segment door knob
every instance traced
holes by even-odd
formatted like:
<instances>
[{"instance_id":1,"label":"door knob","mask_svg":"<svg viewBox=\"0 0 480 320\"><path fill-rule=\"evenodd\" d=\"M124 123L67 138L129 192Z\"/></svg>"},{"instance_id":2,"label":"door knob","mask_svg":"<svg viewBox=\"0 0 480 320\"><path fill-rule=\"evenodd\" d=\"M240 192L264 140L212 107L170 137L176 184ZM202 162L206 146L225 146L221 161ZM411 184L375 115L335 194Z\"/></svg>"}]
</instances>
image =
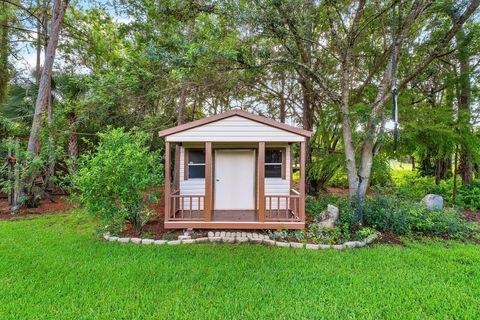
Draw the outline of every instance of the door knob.
<instances>
[{"instance_id":1,"label":"door knob","mask_svg":"<svg viewBox=\"0 0 480 320\"><path fill-rule=\"evenodd\" d=\"M216 182L219 182L221 180L217 179L216 178Z\"/></svg>"}]
</instances>

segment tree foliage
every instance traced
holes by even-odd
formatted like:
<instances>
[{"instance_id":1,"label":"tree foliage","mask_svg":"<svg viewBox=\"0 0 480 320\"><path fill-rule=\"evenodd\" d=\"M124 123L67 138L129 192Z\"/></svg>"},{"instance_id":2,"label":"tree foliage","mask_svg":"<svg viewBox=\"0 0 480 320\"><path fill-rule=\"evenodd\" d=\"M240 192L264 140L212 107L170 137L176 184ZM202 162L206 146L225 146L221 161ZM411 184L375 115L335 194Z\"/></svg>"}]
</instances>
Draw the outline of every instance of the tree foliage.
<instances>
[{"instance_id":1,"label":"tree foliage","mask_svg":"<svg viewBox=\"0 0 480 320\"><path fill-rule=\"evenodd\" d=\"M74 187L78 192L79 201L91 214L101 218L105 224L106 230L116 232L122 229L125 220L131 223L136 230L140 230L149 214L147 205L150 199L146 192L162 184L162 167L159 163L158 153L151 152L146 144L148 136L141 132L126 132L121 128L107 130L99 134L99 142L94 152L82 154L78 171L73 177Z\"/></svg>"}]
</instances>

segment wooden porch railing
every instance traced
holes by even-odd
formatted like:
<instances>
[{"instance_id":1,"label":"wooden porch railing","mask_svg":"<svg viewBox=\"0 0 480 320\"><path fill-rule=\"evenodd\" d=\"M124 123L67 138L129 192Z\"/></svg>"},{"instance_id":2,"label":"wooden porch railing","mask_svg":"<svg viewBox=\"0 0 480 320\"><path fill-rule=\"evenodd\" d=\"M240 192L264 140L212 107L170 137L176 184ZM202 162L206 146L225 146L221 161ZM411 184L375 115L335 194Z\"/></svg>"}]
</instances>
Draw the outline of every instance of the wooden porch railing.
<instances>
[{"instance_id":1,"label":"wooden porch railing","mask_svg":"<svg viewBox=\"0 0 480 320\"><path fill-rule=\"evenodd\" d=\"M169 221L179 221L186 220L190 221L194 220L203 221L205 217L204 213L205 197L204 195L180 195L178 190L173 192L168 199L169 203L170 212L167 216Z\"/></svg>"},{"instance_id":2,"label":"wooden porch railing","mask_svg":"<svg viewBox=\"0 0 480 320\"><path fill-rule=\"evenodd\" d=\"M265 195L265 221L302 221L302 217L300 215L300 193L292 188L290 194L291 195Z\"/></svg>"}]
</instances>

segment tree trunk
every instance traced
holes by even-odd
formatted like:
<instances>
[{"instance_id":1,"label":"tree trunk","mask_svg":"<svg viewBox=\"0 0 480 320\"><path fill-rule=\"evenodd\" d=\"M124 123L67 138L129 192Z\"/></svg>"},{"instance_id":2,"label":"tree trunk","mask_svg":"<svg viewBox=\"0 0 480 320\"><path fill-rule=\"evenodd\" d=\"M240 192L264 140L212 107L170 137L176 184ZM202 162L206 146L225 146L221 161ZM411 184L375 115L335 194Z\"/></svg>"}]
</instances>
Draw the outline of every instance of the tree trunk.
<instances>
[{"instance_id":1,"label":"tree trunk","mask_svg":"<svg viewBox=\"0 0 480 320\"><path fill-rule=\"evenodd\" d=\"M180 90L178 106L177 107L177 125L185 124L186 120L185 111L187 103L188 91L188 85L186 79L184 79L181 90ZM174 164L173 185L175 189L179 189L179 172L177 172L177 168L179 168L180 158L180 149L178 145L175 146ZM193 34L195 26L195 18L192 18L190 21L187 32L187 38L189 41L193 39Z\"/></svg>"},{"instance_id":2,"label":"tree trunk","mask_svg":"<svg viewBox=\"0 0 480 320\"><path fill-rule=\"evenodd\" d=\"M308 130L312 130L314 123L314 115L312 99L313 95L313 90L310 83L301 76L300 77L300 81L302 92L302 112L303 110L302 119L302 123L303 129ZM312 162L312 149L310 145L307 140L306 147L306 160L305 164L307 169L306 180L306 192L309 194L314 194L317 189L317 181L309 177L308 173L308 169Z\"/></svg>"},{"instance_id":3,"label":"tree trunk","mask_svg":"<svg viewBox=\"0 0 480 320\"><path fill-rule=\"evenodd\" d=\"M469 47L469 42L466 38L464 27L461 26L455 36L457 44L457 59L459 62L460 70L458 86L458 94L457 98L458 104L458 119L460 130L467 134L472 132L471 115L471 110L470 106L471 98L470 67L469 63L470 57ZM467 145L460 145L460 155L458 171L462 180L462 184L471 184L473 181L473 161L471 153ZM460 16L460 12L452 10L449 13L452 20L455 21Z\"/></svg>"},{"instance_id":4,"label":"tree trunk","mask_svg":"<svg viewBox=\"0 0 480 320\"><path fill-rule=\"evenodd\" d=\"M279 104L279 118L280 122L285 123L286 119L286 108L285 89L285 72L282 72L281 75L281 89L279 99L280 99Z\"/></svg>"},{"instance_id":5,"label":"tree trunk","mask_svg":"<svg viewBox=\"0 0 480 320\"><path fill-rule=\"evenodd\" d=\"M51 93L51 82L52 70L56 51L58 44L59 36L63 20L68 3L68 0L55 0L53 10L50 36L48 42L47 49L45 55L45 60L41 75L39 87L30 135L28 143L27 151L37 155L39 154L39 147L40 131L42 127L42 121L41 117L48 103L48 100Z\"/></svg>"},{"instance_id":6,"label":"tree trunk","mask_svg":"<svg viewBox=\"0 0 480 320\"><path fill-rule=\"evenodd\" d=\"M43 68L41 74L33 119L27 149L28 152L38 157L40 150L40 134L42 126L42 116L47 106L51 93L51 82L52 70L59 39L60 32L62 24L68 4L69 0L55 0L52 12L52 18L50 31L50 35L45 53L45 59ZM28 197L29 199L24 203L30 203L33 195L29 194L31 191L27 190L33 183L35 177L31 174L24 177L20 191L20 198Z\"/></svg>"},{"instance_id":7,"label":"tree trunk","mask_svg":"<svg viewBox=\"0 0 480 320\"><path fill-rule=\"evenodd\" d=\"M68 153L70 162L69 169L70 174L72 174L76 171L77 167L78 149L78 136L76 132L76 116L74 112L70 113L68 117L69 123L69 130L71 133L68 143Z\"/></svg>"},{"instance_id":8,"label":"tree trunk","mask_svg":"<svg viewBox=\"0 0 480 320\"><path fill-rule=\"evenodd\" d=\"M449 158L445 158L443 159L439 159L435 160L435 182L438 186L441 180L445 180L449 178L451 170L451 159Z\"/></svg>"},{"instance_id":9,"label":"tree trunk","mask_svg":"<svg viewBox=\"0 0 480 320\"><path fill-rule=\"evenodd\" d=\"M9 79L8 58L9 54L9 42L8 21L8 17L6 13L6 3L2 2L3 11L5 15L3 19L2 19L0 23L1 27L0 34L0 104L3 103L6 97L6 93Z\"/></svg>"}]
</instances>

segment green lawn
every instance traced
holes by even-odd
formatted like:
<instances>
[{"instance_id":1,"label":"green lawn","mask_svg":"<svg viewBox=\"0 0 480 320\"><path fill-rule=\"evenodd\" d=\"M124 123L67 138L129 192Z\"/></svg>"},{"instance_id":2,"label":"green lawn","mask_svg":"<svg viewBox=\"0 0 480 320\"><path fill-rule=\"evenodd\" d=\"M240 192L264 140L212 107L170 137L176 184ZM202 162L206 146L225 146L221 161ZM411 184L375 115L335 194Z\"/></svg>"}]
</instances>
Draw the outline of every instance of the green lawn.
<instances>
[{"instance_id":1,"label":"green lawn","mask_svg":"<svg viewBox=\"0 0 480 320\"><path fill-rule=\"evenodd\" d=\"M0 221L0 319L256 319L265 318L276 319L319 318L338 319L478 319L480 315L480 246L453 242L410 243L405 247L379 245L368 248L345 251L309 251L249 245L216 245L152 246L124 245L100 241L94 234L95 227L90 219L79 213L71 213L18 221Z\"/></svg>"}]
</instances>

